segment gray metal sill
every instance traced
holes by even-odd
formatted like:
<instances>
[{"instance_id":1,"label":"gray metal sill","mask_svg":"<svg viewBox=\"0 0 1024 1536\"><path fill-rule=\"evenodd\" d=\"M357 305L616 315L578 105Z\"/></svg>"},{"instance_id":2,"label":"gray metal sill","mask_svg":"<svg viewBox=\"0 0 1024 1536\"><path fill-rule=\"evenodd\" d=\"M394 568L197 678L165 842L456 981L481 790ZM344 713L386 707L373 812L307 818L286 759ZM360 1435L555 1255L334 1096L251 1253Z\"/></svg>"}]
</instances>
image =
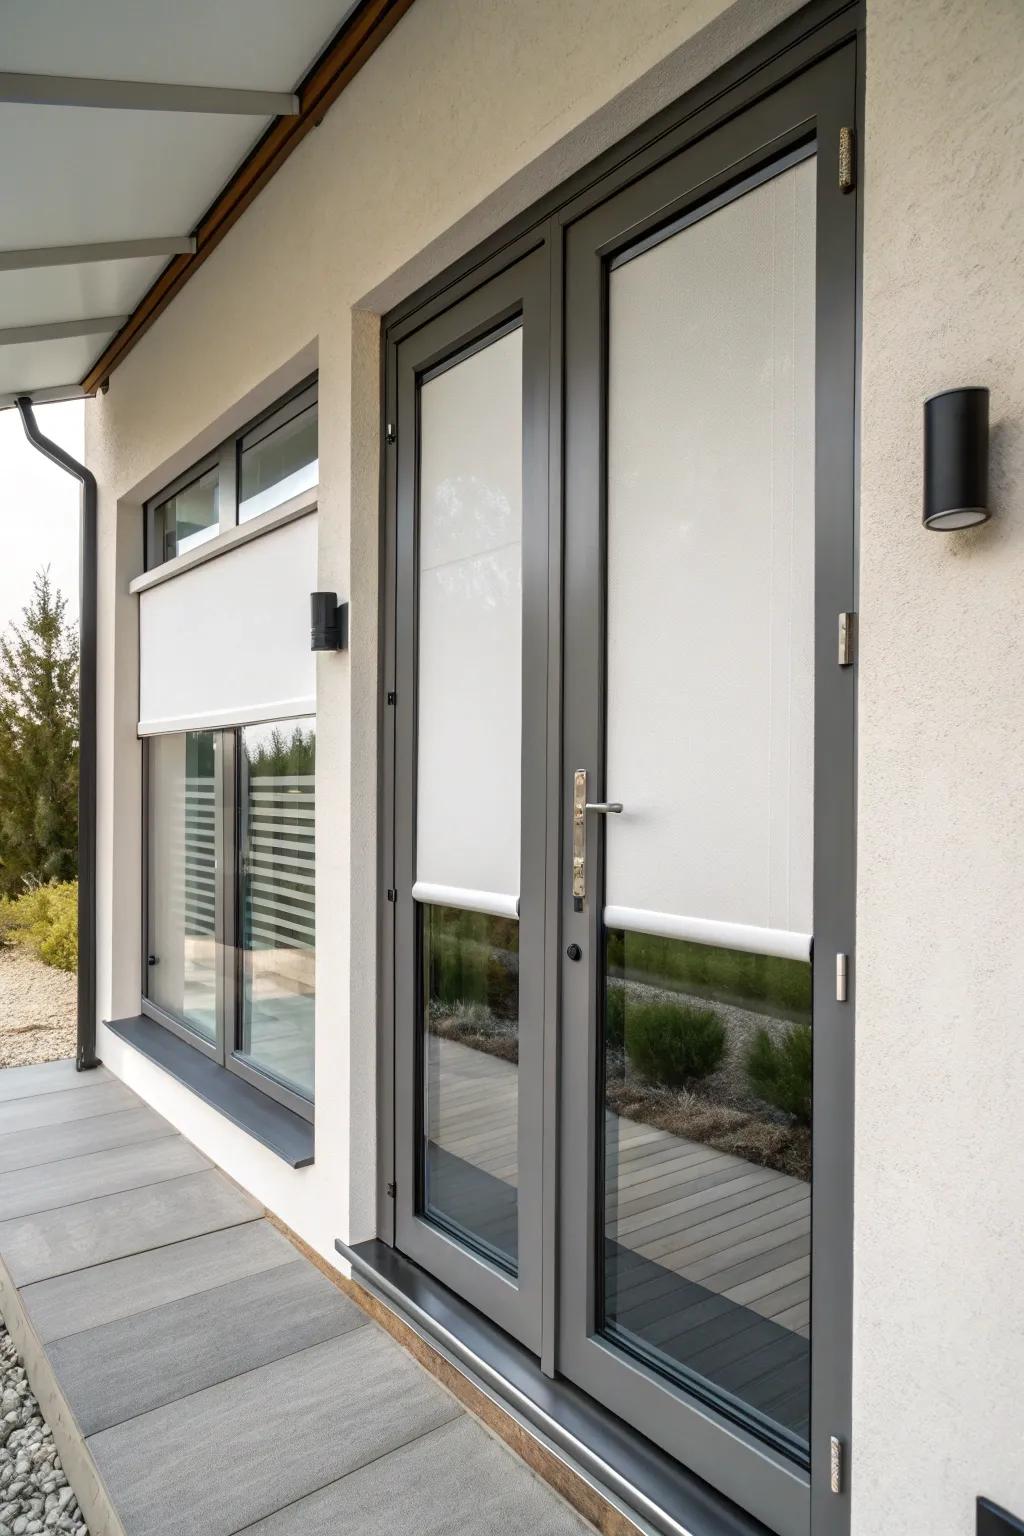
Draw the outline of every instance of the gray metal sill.
<instances>
[{"instance_id":1,"label":"gray metal sill","mask_svg":"<svg viewBox=\"0 0 1024 1536\"><path fill-rule=\"evenodd\" d=\"M294 1169L309 1166L314 1162L314 1125L209 1058L150 1018L141 1016L104 1022L105 1027L153 1062L240 1128L260 1142Z\"/></svg>"},{"instance_id":2,"label":"gray metal sill","mask_svg":"<svg viewBox=\"0 0 1024 1536\"><path fill-rule=\"evenodd\" d=\"M643 1531L666 1536L770 1536L767 1529L566 1380L546 1377L531 1354L423 1270L377 1239L350 1246L337 1239L334 1247L351 1264L354 1277L499 1406Z\"/></svg>"}]
</instances>

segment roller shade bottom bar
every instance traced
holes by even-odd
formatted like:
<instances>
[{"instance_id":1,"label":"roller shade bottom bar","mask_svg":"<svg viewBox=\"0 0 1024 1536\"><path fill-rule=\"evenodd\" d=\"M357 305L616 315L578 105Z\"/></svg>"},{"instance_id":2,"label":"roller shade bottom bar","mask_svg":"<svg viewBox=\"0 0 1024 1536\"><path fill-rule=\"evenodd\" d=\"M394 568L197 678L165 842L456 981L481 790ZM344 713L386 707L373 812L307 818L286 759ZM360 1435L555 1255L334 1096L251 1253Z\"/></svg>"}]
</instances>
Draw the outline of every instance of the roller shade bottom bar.
<instances>
[{"instance_id":1,"label":"roller shade bottom bar","mask_svg":"<svg viewBox=\"0 0 1024 1536\"><path fill-rule=\"evenodd\" d=\"M608 905L604 910L604 922L606 927L756 954L807 962L811 960L812 936L808 934L703 918L683 916L628 907Z\"/></svg>"},{"instance_id":2,"label":"roller shade bottom bar","mask_svg":"<svg viewBox=\"0 0 1024 1536\"><path fill-rule=\"evenodd\" d=\"M492 916L519 920L519 897L497 893L416 881L412 888L413 899L421 904L441 906L483 913Z\"/></svg>"}]
</instances>

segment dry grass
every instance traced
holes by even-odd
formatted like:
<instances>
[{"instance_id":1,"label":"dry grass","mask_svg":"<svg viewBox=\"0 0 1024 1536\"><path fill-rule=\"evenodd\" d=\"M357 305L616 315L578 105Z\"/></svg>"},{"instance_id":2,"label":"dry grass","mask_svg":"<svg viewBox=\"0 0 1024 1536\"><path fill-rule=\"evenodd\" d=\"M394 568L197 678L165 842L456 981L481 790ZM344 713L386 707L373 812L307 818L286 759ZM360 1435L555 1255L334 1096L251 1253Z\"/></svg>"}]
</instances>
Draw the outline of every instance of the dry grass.
<instances>
[{"instance_id":1,"label":"dry grass","mask_svg":"<svg viewBox=\"0 0 1024 1536\"><path fill-rule=\"evenodd\" d=\"M759 1113L716 1104L697 1095L683 1091L665 1092L636 1081L610 1079L606 1087L606 1104L616 1113L688 1140L708 1145L718 1150L806 1181L810 1179L811 1133L804 1127L776 1122Z\"/></svg>"}]
</instances>

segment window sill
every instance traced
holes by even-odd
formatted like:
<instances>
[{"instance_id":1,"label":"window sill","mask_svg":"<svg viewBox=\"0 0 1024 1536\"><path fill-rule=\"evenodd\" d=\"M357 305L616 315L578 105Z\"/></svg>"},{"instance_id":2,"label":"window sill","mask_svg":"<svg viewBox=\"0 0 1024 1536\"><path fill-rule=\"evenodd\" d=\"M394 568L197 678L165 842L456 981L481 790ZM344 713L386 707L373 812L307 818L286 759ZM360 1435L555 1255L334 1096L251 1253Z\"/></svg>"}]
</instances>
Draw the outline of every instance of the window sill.
<instances>
[{"instance_id":1,"label":"window sill","mask_svg":"<svg viewBox=\"0 0 1024 1536\"><path fill-rule=\"evenodd\" d=\"M194 549L159 564L132 580L129 586L129 594L134 595L159 585L312 512L318 509L319 487L312 487L278 506L260 514L248 521L228 528Z\"/></svg>"},{"instance_id":2,"label":"window sill","mask_svg":"<svg viewBox=\"0 0 1024 1536\"><path fill-rule=\"evenodd\" d=\"M563 1379L544 1376L535 1357L423 1270L378 1239L350 1245L336 1239L335 1248L351 1265L354 1279L454 1366L508 1415L599 1491L603 1498L648 1530L678 1536L769 1536L768 1529L651 1444L627 1424Z\"/></svg>"},{"instance_id":3,"label":"window sill","mask_svg":"<svg viewBox=\"0 0 1024 1536\"><path fill-rule=\"evenodd\" d=\"M296 1170L314 1163L314 1125L204 1055L150 1018L138 1016L105 1022L105 1027L165 1071L234 1124L260 1142Z\"/></svg>"}]
</instances>

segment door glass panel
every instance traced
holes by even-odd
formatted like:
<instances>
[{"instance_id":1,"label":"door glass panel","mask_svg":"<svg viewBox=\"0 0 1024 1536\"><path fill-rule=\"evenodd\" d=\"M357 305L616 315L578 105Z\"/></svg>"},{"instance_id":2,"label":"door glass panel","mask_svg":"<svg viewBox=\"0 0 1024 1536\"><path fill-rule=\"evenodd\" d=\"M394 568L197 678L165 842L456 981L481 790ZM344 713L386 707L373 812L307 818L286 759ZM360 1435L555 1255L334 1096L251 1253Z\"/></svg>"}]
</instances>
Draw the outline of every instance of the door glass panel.
<instances>
[{"instance_id":1,"label":"door glass panel","mask_svg":"<svg viewBox=\"0 0 1024 1536\"><path fill-rule=\"evenodd\" d=\"M505 1267L515 1269L517 1247L518 999L522 673L522 330L518 325L420 384L418 737L415 895L422 913L423 982L421 1204L426 1215Z\"/></svg>"},{"instance_id":2,"label":"door glass panel","mask_svg":"<svg viewBox=\"0 0 1024 1536\"><path fill-rule=\"evenodd\" d=\"M215 761L215 732L189 732L152 738L148 745L148 845L147 849L148 931L147 997L211 1043L217 1038L216 854L217 832Z\"/></svg>"},{"instance_id":3,"label":"door glass panel","mask_svg":"<svg viewBox=\"0 0 1024 1536\"><path fill-rule=\"evenodd\" d=\"M425 1086L424 1211L430 1218L511 1272L516 1271L518 1240L518 925L516 920L438 906L424 907Z\"/></svg>"},{"instance_id":4,"label":"door glass panel","mask_svg":"<svg viewBox=\"0 0 1024 1536\"><path fill-rule=\"evenodd\" d=\"M626 807L607 827L603 1328L657 1369L685 1379L776 1439L806 1439L808 1410L812 849L814 534L814 161L807 159L616 266L609 275L607 792Z\"/></svg>"},{"instance_id":5,"label":"door glass panel","mask_svg":"<svg viewBox=\"0 0 1024 1536\"><path fill-rule=\"evenodd\" d=\"M240 794L242 879L241 906L242 1032L240 1056L309 1099L314 1089L315 932L315 720L297 722L248 726L241 731Z\"/></svg>"}]
</instances>

